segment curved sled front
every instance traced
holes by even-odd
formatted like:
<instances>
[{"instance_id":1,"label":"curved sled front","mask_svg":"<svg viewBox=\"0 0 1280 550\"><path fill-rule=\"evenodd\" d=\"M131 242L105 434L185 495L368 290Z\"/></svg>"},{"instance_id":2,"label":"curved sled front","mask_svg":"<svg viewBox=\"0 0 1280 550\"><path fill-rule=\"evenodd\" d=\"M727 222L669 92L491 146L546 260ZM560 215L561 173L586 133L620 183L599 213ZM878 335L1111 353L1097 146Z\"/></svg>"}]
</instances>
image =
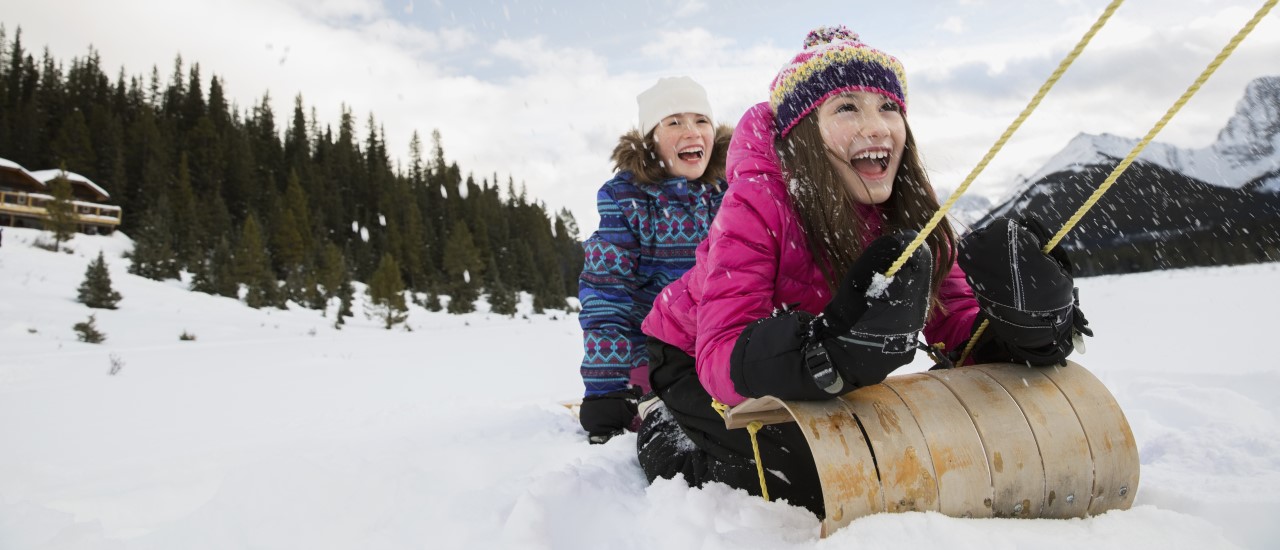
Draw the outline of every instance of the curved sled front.
<instances>
[{"instance_id":1,"label":"curved sled front","mask_svg":"<svg viewBox=\"0 0 1280 550\"><path fill-rule=\"evenodd\" d=\"M1103 384L1084 368L1070 361L1066 367L1031 368L1013 364L991 364L893 377L827 402L786 402L772 398L752 399L732 409L726 417L728 427L742 427L753 420L765 423L797 422L810 446L822 485L827 514L821 526L824 537L859 517L879 512L936 511L955 517L1000 517L1055 518L1078 517L1131 507L1138 483L1139 464L1135 441L1121 409Z\"/></svg>"}]
</instances>

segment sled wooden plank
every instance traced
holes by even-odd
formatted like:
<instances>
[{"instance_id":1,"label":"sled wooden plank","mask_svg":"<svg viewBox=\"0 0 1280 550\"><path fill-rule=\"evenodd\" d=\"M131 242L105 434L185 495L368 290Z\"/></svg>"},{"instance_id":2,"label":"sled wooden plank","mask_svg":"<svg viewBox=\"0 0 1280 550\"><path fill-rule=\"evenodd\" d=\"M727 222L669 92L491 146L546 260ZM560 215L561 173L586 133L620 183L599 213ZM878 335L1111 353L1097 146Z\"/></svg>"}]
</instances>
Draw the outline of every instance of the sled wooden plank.
<instances>
[{"instance_id":1,"label":"sled wooden plank","mask_svg":"<svg viewBox=\"0 0 1280 550\"><path fill-rule=\"evenodd\" d=\"M993 483L982 440L965 408L948 387L935 378L922 374L888 378L883 383L895 391L911 411L924 436L936 475L939 497L939 512L952 517L992 517L993 495Z\"/></svg>"},{"instance_id":2,"label":"sled wooden plank","mask_svg":"<svg viewBox=\"0 0 1280 550\"><path fill-rule=\"evenodd\" d=\"M841 399L823 402L791 402L786 404L805 437L814 458L821 483L826 515L822 523L821 537L825 537L857 518L883 511L885 507L874 459L852 412Z\"/></svg>"},{"instance_id":3,"label":"sled wooden plank","mask_svg":"<svg viewBox=\"0 0 1280 550\"><path fill-rule=\"evenodd\" d=\"M1089 451L1087 438L1071 404L1055 384L1042 373L1042 369L1012 364L993 364L964 367L982 372L990 376L1005 388L1022 410L1035 436L1046 478L1045 499L1040 518L1063 518L1086 517L1088 509L1093 482L1093 466Z\"/></svg>"},{"instance_id":4,"label":"sled wooden plank","mask_svg":"<svg viewBox=\"0 0 1280 550\"><path fill-rule=\"evenodd\" d=\"M854 413L865 433L878 469L886 512L939 511L937 478L925 439L909 408L894 391L884 384L877 384L859 389L840 397Z\"/></svg>"},{"instance_id":5,"label":"sled wooden plank","mask_svg":"<svg viewBox=\"0 0 1280 550\"><path fill-rule=\"evenodd\" d=\"M1042 369L1043 374L1055 383L1071 403L1087 437L1094 463L1094 481L1092 499L1088 509L1090 515L1102 514L1109 510L1131 508L1138 487L1140 467L1135 438L1119 405L1101 381L1086 369L1069 361L1068 366Z\"/></svg>"},{"instance_id":6,"label":"sled wooden plank","mask_svg":"<svg viewBox=\"0 0 1280 550\"><path fill-rule=\"evenodd\" d=\"M1006 390L990 377L978 371L965 368L931 371L925 373L946 385L964 406L980 437L990 470L993 492L992 514L996 517L1011 517L1034 518L1040 517L1045 495L1045 474L1034 435L1020 408Z\"/></svg>"},{"instance_id":7,"label":"sled wooden plank","mask_svg":"<svg viewBox=\"0 0 1280 550\"><path fill-rule=\"evenodd\" d=\"M779 399L769 396L759 398L750 398L730 409L725 416L725 421L727 429L734 429L745 428L751 421L759 421L763 425L780 424L794 421L792 414L786 409L784 403Z\"/></svg>"}]
</instances>

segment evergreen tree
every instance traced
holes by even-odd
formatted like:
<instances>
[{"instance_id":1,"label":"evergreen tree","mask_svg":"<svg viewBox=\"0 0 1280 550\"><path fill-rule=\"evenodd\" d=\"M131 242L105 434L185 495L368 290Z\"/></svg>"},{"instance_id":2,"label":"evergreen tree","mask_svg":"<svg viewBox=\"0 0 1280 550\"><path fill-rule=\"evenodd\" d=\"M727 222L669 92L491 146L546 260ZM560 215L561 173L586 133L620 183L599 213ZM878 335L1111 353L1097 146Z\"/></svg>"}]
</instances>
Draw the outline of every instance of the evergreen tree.
<instances>
[{"instance_id":1,"label":"evergreen tree","mask_svg":"<svg viewBox=\"0 0 1280 550\"><path fill-rule=\"evenodd\" d=\"M196 199L192 187L187 153L183 152L180 156L177 180L170 199L171 208L168 223L172 233L173 252L178 266L189 266L199 260L202 255L199 250L196 235L198 227Z\"/></svg>"},{"instance_id":2,"label":"evergreen tree","mask_svg":"<svg viewBox=\"0 0 1280 550\"><path fill-rule=\"evenodd\" d=\"M496 262L491 255L486 271L491 282L488 291L488 299L491 311L496 314L512 316L517 312L518 293L504 284L496 266Z\"/></svg>"},{"instance_id":3,"label":"evergreen tree","mask_svg":"<svg viewBox=\"0 0 1280 550\"><path fill-rule=\"evenodd\" d=\"M90 172L97 163L88 126L83 113L77 109L70 114L60 125L55 138L51 142L50 156L65 168L80 173Z\"/></svg>"},{"instance_id":4,"label":"evergreen tree","mask_svg":"<svg viewBox=\"0 0 1280 550\"><path fill-rule=\"evenodd\" d=\"M463 222L457 221L454 226L444 250L444 267L447 277L446 286L451 297L448 307L448 312L457 314L474 311L474 302L479 296L479 288L483 269L478 251L473 243L470 231Z\"/></svg>"},{"instance_id":5,"label":"evergreen tree","mask_svg":"<svg viewBox=\"0 0 1280 550\"><path fill-rule=\"evenodd\" d=\"M139 222L133 251L129 255L131 262L128 272L155 280L178 279L180 270L172 244L172 233L169 228L169 219L162 213L168 204L167 198L162 198L157 209L146 212L144 220Z\"/></svg>"},{"instance_id":6,"label":"evergreen tree","mask_svg":"<svg viewBox=\"0 0 1280 550\"><path fill-rule=\"evenodd\" d=\"M350 276L350 272L344 269L341 282L337 292L337 296L340 302L338 314L335 323L335 327L339 327L346 322L343 320L348 317L353 317L354 313L352 309L352 305L354 298L354 288Z\"/></svg>"},{"instance_id":7,"label":"evergreen tree","mask_svg":"<svg viewBox=\"0 0 1280 550\"><path fill-rule=\"evenodd\" d=\"M196 262L196 266L192 269L191 289L207 294L222 295L229 298L236 298L239 288L233 271L232 248L226 237L218 237L218 244L207 258Z\"/></svg>"},{"instance_id":8,"label":"evergreen tree","mask_svg":"<svg viewBox=\"0 0 1280 550\"><path fill-rule=\"evenodd\" d=\"M78 290L78 296L77 300L91 308L110 309L115 309L122 296L112 288L110 276L101 250L96 260L90 263L86 271L85 278Z\"/></svg>"},{"instance_id":9,"label":"evergreen tree","mask_svg":"<svg viewBox=\"0 0 1280 550\"><path fill-rule=\"evenodd\" d=\"M406 320L408 310L404 296L404 285L400 273L400 267L392 255L384 254L380 261L379 266L373 275L367 290L369 301L367 313L371 318L381 319L387 329Z\"/></svg>"},{"instance_id":10,"label":"evergreen tree","mask_svg":"<svg viewBox=\"0 0 1280 550\"><path fill-rule=\"evenodd\" d=\"M279 304L276 280L270 269L270 261L263 242L261 230L255 218L250 215L242 227L240 240L233 258L233 276L237 283L246 285L248 290L245 300L250 307L257 308Z\"/></svg>"},{"instance_id":11,"label":"evergreen tree","mask_svg":"<svg viewBox=\"0 0 1280 550\"><path fill-rule=\"evenodd\" d=\"M317 278L317 282L323 289L323 296L326 302L330 299L337 296L346 278L347 267L341 251L334 243L330 242L325 245L324 250L320 257Z\"/></svg>"},{"instance_id":12,"label":"evergreen tree","mask_svg":"<svg viewBox=\"0 0 1280 550\"><path fill-rule=\"evenodd\" d=\"M60 250L61 243L70 239L76 231L78 219L72 199L71 182L65 177L65 171L49 183L52 189L52 199L45 204L48 217L45 222L45 229L52 232L55 240L55 252Z\"/></svg>"}]
</instances>

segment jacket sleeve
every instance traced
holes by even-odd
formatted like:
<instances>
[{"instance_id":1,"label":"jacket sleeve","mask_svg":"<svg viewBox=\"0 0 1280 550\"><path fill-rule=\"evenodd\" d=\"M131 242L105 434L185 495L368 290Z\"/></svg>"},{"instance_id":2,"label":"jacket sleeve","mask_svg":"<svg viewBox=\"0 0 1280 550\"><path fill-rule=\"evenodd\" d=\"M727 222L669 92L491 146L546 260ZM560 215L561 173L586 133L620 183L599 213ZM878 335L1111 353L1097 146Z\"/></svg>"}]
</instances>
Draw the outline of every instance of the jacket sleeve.
<instances>
[{"instance_id":1,"label":"jacket sleeve","mask_svg":"<svg viewBox=\"0 0 1280 550\"><path fill-rule=\"evenodd\" d=\"M965 346L971 334L979 311L979 306L961 268L954 262L951 269L941 285L939 292L940 308L935 308L923 332L927 341L930 345L942 341L945 345L945 350L949 352Z\"/></svg>"},{"instance_id":2,"label":"jacket sleeve","mask_svg":"<svg viewBox=\"0 0 1280 550\"><path fill-rule=\"evenodd\" d=\"M736 390L731 376L731 356L738 338L749 324L773 314L772 304L780 247L775 232L769 231L770 219L778 217L772 201L762 207L753 201L744 201L731 186L710 233L701 304L697 312L696 365L700 381L711 395L731 407L745 400ZM757 188L756 193L765 193Z\"/></svg>"},{"instance_id":3,"label":"jacket sleeve","mask_svg":"<svg viewBox=\"0 0 1280 550\"><path fill-rule=\"evenodd\" d=\"M607 185L598 192L597 205L600 216L600 227L584 244L584 267L579 279L580 321L584 336L584 356L580 370L585 388L585 396L599 395L629 388L631 368L648 364L639 323L632 317L633 295L639 285L637 270L639 251L639 244L619 203Z\"/></svg>"},{"instance_id":4,"label":"jacket sleeve","mask_svg":"<svg viewBox=\"0 0 1280 550\"><path fill-rule=\"evenodd\" d=\"M705 263L702 296L697 313L696 366L701 383L715 399L732 407L745 399L736 392L731 375L731 358L736 342L748 325L773 313L772 300L781 250L777 231L769 229L782 227L781 209L787 198L773 196L767 181L781 179L780 168L773 147L775 134L772 113L767 103L760 103L747 110L736 127L726 162L726 173L730 186L708 236Z\"/></svg>"}]
</instances>

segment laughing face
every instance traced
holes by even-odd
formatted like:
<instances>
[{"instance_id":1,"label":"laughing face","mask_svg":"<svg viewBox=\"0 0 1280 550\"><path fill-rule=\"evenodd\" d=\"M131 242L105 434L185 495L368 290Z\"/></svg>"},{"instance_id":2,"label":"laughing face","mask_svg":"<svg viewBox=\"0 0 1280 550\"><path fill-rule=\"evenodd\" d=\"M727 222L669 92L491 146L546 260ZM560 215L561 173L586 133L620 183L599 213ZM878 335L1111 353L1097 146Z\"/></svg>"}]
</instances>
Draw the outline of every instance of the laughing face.
<instances>
[{"instance_id":1,"label":"laughing face","mask_svg":"<svg viewBox=\"0 0 1280 550\"><path fill-rule=\"evenodd\" d=\"M818 123L828 159L857 202L864 204L881 204L891 196L895 177L901 162L906 136L906 126L897 103L878 93L854 91L832 96L817 108Z\"/></svg>"},{"instance_id":2,"label":"laughing face","mask_svg":"<svg viewBox=\"0 0 1280 550\"><path fill-rule=\"evenodd\" d=\"M654 129L654 138L657 144L659 157L666 172L671 176L694 180L700 178L708 167L714 136L714 130L711 120L706 116L694 113L680 113L663 118Z\"/></svg>"}]
</instances>

